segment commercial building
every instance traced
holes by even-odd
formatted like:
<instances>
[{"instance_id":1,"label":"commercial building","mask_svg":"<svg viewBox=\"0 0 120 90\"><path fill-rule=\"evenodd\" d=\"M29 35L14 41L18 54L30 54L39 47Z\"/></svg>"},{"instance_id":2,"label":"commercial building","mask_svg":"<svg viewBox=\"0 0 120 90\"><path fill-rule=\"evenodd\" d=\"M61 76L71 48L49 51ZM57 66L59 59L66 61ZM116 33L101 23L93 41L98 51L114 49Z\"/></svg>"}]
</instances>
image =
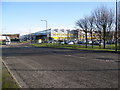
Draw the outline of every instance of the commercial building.
<instances>
[{"instance_id":1,"label":"commercial building","mask_svg":"<svg viewBox=\"0 0 120 90\"><path fill-rule=\"evenodd\" d=\"M33 40L41 39L44 40L48 40L46 39L53 40L63 40L67 39L72 40L77 38L77 34L76 30L64 29L50 29L46 30L40 31L34 33L30 33L25 35L21 35L21 37L19 38L24 39L30 39L31 38Z\"/></svg>"},{"instance_id":2,"label":"commercial building","mask_svg":"<svg viewBox=\"0 0 120 90\"><path fill-rule=\"evenodd\" d=\"M44 41L51 40L49 41L56 40L85 40L85 32L84 34L83 30L79 30L69 29L47 29L49 30L44 30L33 33L26 34L24 35L20 35L20 39L23 40L35 40L42 39ZM92 39L98 39L99 37L97 34L93 33L93 35ZM87 35L88 39L91 39L91 36L89 32L87 33L88 37Z\"/></svg>"},{"instance_id":3,"label":"commercial building","mask_svg":"<svg viewBox=\"0 0 120 90\"><path fill-rule=\"evenodd\" d=\"M49 32L50 32L48 36L55 40L60 40L69 39L70 40L78 38L77 37L77 35L76 30L64 29L50 29Z\"/></svg>"}]
</instances>

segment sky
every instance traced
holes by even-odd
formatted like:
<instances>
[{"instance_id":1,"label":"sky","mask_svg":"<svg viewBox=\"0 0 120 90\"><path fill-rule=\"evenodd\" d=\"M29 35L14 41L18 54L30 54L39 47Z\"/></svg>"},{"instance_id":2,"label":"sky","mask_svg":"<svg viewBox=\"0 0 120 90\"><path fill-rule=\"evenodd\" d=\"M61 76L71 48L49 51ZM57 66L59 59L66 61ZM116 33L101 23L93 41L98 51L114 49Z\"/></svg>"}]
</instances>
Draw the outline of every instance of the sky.
<instances>
[{"instance_id":1,"label":"sky","mask_svg":"<svg viewBox=\"0 0 120 90\"><path fill-rule=\"evenodd\" d=\"M48 24L48 29L50 28L54 29L59 28L63 29L66 28L73 29L76 27L75 22L80 19L84 17L85 16L89 16L94 9L103 5L107 6L109 8L113 8L111 9L115 10L115 2L2 2L2 33L27 33L39 31L46 29L45 22L40 20L47 20Z\"/></svg>"}]
</instances>

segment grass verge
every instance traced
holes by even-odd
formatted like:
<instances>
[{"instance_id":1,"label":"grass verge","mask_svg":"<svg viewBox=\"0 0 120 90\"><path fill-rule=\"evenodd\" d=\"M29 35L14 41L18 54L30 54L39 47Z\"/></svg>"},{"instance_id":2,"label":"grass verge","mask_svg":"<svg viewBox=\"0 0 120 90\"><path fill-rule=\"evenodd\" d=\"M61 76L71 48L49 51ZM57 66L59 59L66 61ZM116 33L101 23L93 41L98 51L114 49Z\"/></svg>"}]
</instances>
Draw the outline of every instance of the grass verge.
<instances>
[{"instance_id":1,"label":"grass verge","mask_svg":"<svg viewBox=\"0 0 120 90\"><path fill-rule=\"evenodd\" d=\"M55 44L49 43L45 44L47 43L42 43L40 44L32 44L32 46L41 47L48 47L61 48L75 49L84 50L90 50L103 51L115 51L115 45L111 44L113 45L106 45L106 50L105 48L104 50L102 45L101 48L97 45L97 47L95 44L93 49L92 46L88 46L86 49L84 45L74 45L62 44L64 45L60 44ZM118 51L120 51L119 49Z\"/></svg>"},{"instance_id":2,"label":"grass verge","mask_svg":"<svg viewBox=\"0 0 120 90\"><path fill-rule=\"evenodd\" d=\"M19 86L17 85L15 81L10 74L4 64L2 64L2 88L3 90L6 89L4 90L11 89L18 90Z\"/></svg>"}]
</instances>

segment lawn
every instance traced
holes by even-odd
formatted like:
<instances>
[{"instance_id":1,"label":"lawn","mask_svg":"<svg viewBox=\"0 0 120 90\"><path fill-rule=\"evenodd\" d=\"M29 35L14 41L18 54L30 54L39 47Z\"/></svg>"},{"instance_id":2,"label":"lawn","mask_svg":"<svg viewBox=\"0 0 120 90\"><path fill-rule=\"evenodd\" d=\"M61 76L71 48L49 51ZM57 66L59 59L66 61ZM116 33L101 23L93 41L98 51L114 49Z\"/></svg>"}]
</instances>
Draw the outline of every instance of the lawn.
<instances>
[{"instance_id":1,"label":"lawn","mask_svg":"<svg viewBox=\"0 0 120 90\"><path fill-rule=\"evenodd\" d=\"M60 48L64 48L75 49L88 50L93 50L106 51L115 51L115 45L114 44L108 45L106 45L106 49L103 49L103 44L100 49L99 45L94 45L93 49L92 46L87 46L89 47L85 48L85 45L74 45L62 44L64 45L60 44L55 44L49 43L45 44L47 43L42 43L40 44L32 44L32 46L41 47L49 47ZM119 52L120 50L120 49L118 50Z\"/></svg>"}]
</instances>

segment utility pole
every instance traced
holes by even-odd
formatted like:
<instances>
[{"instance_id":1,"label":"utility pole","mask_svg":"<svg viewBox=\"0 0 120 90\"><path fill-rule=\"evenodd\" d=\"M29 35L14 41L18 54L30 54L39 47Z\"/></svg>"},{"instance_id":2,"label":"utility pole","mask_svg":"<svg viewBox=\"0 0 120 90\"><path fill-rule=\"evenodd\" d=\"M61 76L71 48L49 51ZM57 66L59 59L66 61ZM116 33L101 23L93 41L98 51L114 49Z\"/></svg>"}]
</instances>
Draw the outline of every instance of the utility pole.
<instances>
[{"instance_id":1,"label":"utility pole","mask_svg":"<svg viewBox=\"0 0 120 90\"><path fill-rule=\"evenodd\" d=\"M117 43L118 33L117 29L118 31L118 4L117 0L116 1L116 31L115 36L116 34L115 39L115 50L117 53L118 46L117 48Z\"/></svg>"},{"instance_id":2,"label":"utility pole","mask_svg":"<svg viewBox=\"0 0 120 90\"><path fill-rule=\"evenodd\" d=\"M30 46L31 44L31 29L29 29L30 39Z\"/></svg>"}]
</instances>

